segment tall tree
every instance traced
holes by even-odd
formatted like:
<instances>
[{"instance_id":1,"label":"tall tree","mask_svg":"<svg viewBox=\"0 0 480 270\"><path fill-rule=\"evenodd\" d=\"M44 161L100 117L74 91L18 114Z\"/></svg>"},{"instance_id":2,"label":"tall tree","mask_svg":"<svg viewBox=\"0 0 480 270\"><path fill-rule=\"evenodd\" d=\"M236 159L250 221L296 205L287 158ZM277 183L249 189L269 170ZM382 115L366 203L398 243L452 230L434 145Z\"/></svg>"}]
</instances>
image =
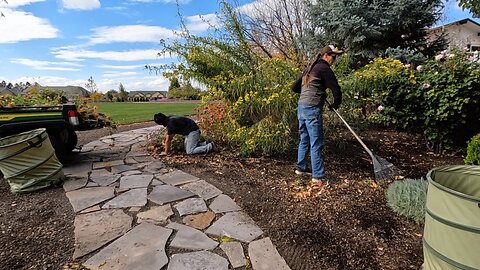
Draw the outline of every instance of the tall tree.
<instances>
[{"instance_id":1,"label":"tall tree","mask_svg":"<svg viewBox=\"0 0 480 270\"><path fill-rule=\"evenodd\" d=\"M124 102L128 100L128 93L122 83L120 83L119 86L118 101Z\"/></svg>"},{"instance_id":2,"label":"tall tree","mask_svg":"<svg viewBox=\"0 0 480 270\"><path fill-rule=\"evenodd\" d=\"M340 0L333 1L329 0L317 0L309 9L309 18L314 27L314 32L310 33L312 40L311 44L318 48L318 44L327 44L332 43L349 51L355 60L359 60L361 65L369 59L380 55L388 48L412 49L430 55L446 44L442 36L432 42L427 42L427 32L429 27L433 26L440 17L443 6L442 0Z\"/></svg>"},{"instance_id":3,"label":"tall tree","mask_svg":"<svg viewBox=\"0 0 480 270\"><path fill-rule=\"evenodd\" d=\"M176 77L172 77L170 80L170 84L168 90L169 91L173 90L174 89L180 88L180 84L178 78Z\"/></svg>"},{"instance_id":4,"label":"tall tree","mask_svg":"<svg viewBox=\"0 0 480 270\"><path fill-rule=\"evenodd\" d=\"M85 85L86 87L90 92L92 94L98 91L98 89L96 84L92 76L91 75L87 81L86 85Z\"/></svg>"},{"instance_id":5,"label":"tall tree","mask_svg":"<svg viewBox=\"0 0 480 270\"><path fill-rule=\"evenodd\" d=\"M306 19L306 2L303 0L259 0L253 2L243 9L245 29L247 39L251 42L253 47L266 56L271 58L276 57L296 62L301 65L305 57L306 50L305 39L305 30L309 27Z\"/></svg>"}]
</instances>

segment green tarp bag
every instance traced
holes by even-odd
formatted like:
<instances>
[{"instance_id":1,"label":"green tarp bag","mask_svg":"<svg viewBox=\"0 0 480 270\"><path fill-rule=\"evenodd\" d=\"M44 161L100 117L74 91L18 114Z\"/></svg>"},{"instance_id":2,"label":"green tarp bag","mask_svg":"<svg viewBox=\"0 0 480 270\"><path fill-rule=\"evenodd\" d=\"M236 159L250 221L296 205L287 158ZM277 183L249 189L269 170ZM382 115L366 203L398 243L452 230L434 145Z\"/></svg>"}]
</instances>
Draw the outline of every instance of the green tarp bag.
<instances>
[{"instance_id":1,"label":"green tarp bag","mask_svg":"<svg viewBox=\"0 0 480 270\"><path fill-rule=\"evenodd\" d=\"M440 269L444 270L457 269L480 269L480 166L459 165L461 166L446 166L433 169L426 175L429 182L427 195L423 242L424 262L424 270Z\"/></svg>"},{"instance_id":2,"label":"green tarp bag","mask_svg":"<svg viewBox=\"0 0 480 270\"><path fill-rule=\"evenodd\" d=\"M41 128L6 137L0 139L0 170L8 182L13 193L23 193L30 192L44 188L62 182L64 176L62 169L62 165L57 158L54 151L45 129Z\"/></svg>"}]
</instances>

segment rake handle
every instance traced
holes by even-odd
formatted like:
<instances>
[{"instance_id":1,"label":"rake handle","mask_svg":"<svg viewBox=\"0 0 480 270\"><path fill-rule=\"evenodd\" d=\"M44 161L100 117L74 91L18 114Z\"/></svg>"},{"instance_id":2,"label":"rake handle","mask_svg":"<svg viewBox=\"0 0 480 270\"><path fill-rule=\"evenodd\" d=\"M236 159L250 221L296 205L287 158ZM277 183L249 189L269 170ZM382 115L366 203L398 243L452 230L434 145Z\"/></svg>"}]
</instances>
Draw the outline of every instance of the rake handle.
<instances>
[{"instance_id":1,"label":"rake handle","mask_svg":"<svg viewBox=\"0 0 480 270\"><path fill-rule=\"evenodd\" d=\"M339 117L349 130L355 137L358 141L372 158L372 159L376 159L375 158L372 152L365 144L360 138L354 131L346 121L335 108L332 107L330 102L326 99L325 100L329 108L334 112L335 112L338 117Z\"/></svg>"}]
</instances>

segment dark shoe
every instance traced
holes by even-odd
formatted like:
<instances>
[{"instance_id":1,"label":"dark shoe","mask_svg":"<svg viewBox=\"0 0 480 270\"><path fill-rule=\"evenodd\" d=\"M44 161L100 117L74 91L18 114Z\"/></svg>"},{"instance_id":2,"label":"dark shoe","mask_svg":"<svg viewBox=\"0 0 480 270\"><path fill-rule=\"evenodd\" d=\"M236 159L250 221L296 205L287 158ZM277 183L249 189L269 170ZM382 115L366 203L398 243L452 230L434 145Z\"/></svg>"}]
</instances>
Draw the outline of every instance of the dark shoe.
<instances>
[{"instance_id":1,"label":"dark shoe","mask_svg":"<svg viewBox=\"0 0 480 270\"><path fill-rule=\"evenodd\" d=\"M217 150L217 149L216 145L212 142L208 142L207 145L210 144L211 146L211 150L210 148L209 152L216 152Z\"/></svg>"}]
</instances>

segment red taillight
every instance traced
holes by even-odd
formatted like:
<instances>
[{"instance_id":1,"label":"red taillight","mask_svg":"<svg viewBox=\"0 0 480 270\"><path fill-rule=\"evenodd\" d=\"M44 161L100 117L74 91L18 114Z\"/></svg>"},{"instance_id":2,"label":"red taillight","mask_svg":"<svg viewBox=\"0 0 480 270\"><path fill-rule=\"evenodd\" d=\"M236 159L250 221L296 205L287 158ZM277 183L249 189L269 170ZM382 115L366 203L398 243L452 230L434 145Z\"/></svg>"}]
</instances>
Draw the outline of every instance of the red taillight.
<instances>
[{"instance_id":1,"label":"red taillight","mask_svg":"<svg viewBox=\"0 0 480 270\"><path fill-rule=\"evenodd\" d=\"M78 117L77 116L77 112L74 110L69 110L68 112L69 120L72 125L77 126L79 125Z\"/></svg>"}]
</instances>

